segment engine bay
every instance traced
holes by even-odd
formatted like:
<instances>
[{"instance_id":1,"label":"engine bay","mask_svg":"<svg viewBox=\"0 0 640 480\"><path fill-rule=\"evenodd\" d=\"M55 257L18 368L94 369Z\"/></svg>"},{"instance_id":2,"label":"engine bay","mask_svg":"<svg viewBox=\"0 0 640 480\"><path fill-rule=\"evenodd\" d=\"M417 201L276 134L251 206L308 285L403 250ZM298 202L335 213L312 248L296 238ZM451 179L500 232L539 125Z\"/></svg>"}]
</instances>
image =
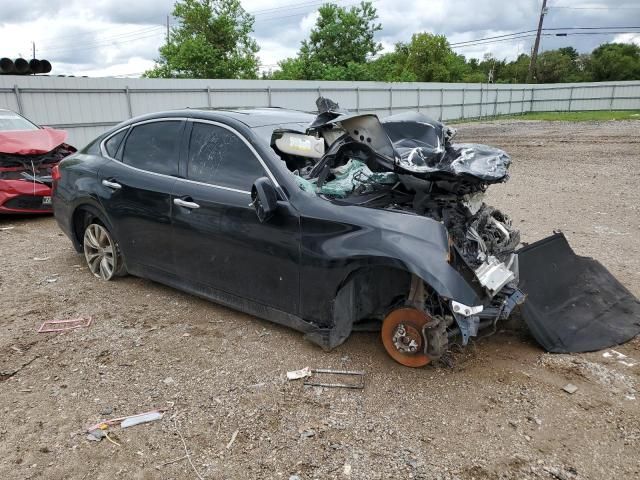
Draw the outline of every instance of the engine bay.
<instances>
[{"instance_id":1,"label":"engine bay","mask_svg":"<svg viewBox=\"0 0 640 480\"><path fill-rule=\"evenodd\" d=\"M475 282L486 296L492 298L507 286L516 287L518 280L518 261L515 251L520 242L520 236L507 215L483 202L488 185L507 181L511 159L504 151L485 145L452 143L457 131L420 113L405 113L388 117L382 120L371 114L357 115L342 111L336 103L322 97L316 102L320 113L305 132L278 129L273 133L271 146L286 164L301 189L336 204L355 205L429 217L440 222L446 227L457 262L473 273Z\"/></svg>"}]
</instances>

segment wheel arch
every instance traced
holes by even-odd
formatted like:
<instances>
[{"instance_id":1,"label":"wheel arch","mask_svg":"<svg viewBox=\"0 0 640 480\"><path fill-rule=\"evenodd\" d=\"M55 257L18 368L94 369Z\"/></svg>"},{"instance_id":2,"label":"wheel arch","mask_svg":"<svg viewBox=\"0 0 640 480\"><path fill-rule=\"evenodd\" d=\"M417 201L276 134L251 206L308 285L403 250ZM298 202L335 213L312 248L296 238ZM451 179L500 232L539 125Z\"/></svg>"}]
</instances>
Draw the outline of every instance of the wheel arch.
<instances>
[{"instance_id":1,"label":"wheel arch","mask_svg":"<svg viewBox=\"0 0 640 480\"><path fill-rule=\"evenodd\" d=\"M82 252L83 246L83 239L84 231L89 224L95 219L96 219L113 233L113 229L106 217L97 207L89 203L82 203L75 207L71 216L71 224L72 240L74 247L78 252Z\"/></svg>"}]
</instances>

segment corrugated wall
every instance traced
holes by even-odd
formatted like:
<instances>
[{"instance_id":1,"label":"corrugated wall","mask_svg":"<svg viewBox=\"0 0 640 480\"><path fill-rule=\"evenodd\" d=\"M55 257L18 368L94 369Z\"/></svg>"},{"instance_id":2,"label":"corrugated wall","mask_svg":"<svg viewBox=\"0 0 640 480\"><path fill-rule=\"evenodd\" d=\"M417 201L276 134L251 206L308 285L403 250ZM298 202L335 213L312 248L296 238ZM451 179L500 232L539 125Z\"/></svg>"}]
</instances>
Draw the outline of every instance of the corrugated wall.
<instances>
[{"instance_id":1,"label":"corrugated wall","mask_svg":"<svg viewBox=\"0 0 640 480\"><path fill-rule=\"evenodd\" d=\"M279 107L313 111L317 95L324 95L338 102L342 108L384 116L408 110L418 110L433 117L444 120L485 117L536 111L619 110L640 109L640 82L616 82L542 85L504 85L436 83L327 82L315 81L211 80L87 78L34 76L0 76L0 107L20 112L38 124L68 129L70 142L81 147L113 125L134 116L157 111L190 107Z\"/></svg>"}]
</instances>

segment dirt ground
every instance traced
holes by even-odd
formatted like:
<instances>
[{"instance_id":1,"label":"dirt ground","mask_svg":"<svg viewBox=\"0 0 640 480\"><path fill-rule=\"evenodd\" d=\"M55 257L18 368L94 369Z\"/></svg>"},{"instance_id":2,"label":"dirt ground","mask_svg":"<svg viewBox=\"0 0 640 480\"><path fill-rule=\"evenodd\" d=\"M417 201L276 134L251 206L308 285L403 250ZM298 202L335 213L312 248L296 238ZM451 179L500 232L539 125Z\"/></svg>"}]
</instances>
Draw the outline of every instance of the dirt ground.
<instances>
[{"instance_id":1,"label":"dirt ground","mask_svg":"<svg viewBox=\"0 0 640 480\"><path fill-rule=\"evenodd\" d=\"M0 219L0 410L0 479L197 479L189 459L202 478L221 479L479 479L640 479L640 339L636 339L611 351L569 355L546 354L523 333L504 331L455 352L453 368L408 369L392 362L375 334L355 334L343 345L328 354L303 340L303 335L145 280L129 277L105 284L91 275L51 217ZM459 139L497 145L513 155L510 182L490 188L489 202L509 212L527 241L537 240L560 228L578 253L597 258L635 294L640 297L640 256L637 245L640 222L640 121L585 123L498 121L458 125ZM287 382L285 372L307 366L367 371L365 390L306 388L299 381ZM112 436L117 443L88 441L85 428L98 420L149 411L157 406L169 409L163 420L126 429L114 428ZM92 326L62 334L35 332L43 320L92 315ZM561 389L569 382L579 387L572 396Z\"/></svg>"}]
</instances>

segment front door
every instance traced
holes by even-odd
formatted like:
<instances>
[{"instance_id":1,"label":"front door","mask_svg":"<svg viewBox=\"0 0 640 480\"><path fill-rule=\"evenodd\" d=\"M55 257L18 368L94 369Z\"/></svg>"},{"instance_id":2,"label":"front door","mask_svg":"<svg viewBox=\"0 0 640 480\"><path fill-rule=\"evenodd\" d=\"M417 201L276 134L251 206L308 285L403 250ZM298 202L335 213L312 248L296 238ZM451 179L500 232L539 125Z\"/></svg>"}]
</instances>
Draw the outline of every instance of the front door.
<instances>
[{"instance_id":1,"label":"front door","mask_svg":"<svg viewBox=\"0 0 640 480\"><path fill-rule=\"evenodd\" d=\"M267 175L255 152L244 138L234 130L222 124L194 120L191 129L187 128L189 139L186 179L175 182L173 214L176 264L181 276L216 289L270 306L289 313L297 313L299 300L299 217L296 211L285 202L267 223L260 223L250 202L250 188L256 179Z\"/></svg>"}]
</instances>

